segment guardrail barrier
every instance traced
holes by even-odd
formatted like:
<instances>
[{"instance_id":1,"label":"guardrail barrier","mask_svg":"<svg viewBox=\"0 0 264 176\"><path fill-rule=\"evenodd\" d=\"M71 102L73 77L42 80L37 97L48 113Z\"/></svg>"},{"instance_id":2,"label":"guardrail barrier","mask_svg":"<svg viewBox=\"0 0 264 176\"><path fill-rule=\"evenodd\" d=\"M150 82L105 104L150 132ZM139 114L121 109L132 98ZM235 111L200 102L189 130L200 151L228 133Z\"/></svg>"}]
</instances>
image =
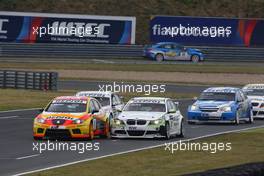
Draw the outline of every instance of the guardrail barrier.
<instances>
[{"instance_id":1,"label":"guardrail barrier","mask_svg":"<svg viewBox=\"0 0 264 176\"><path fill-rule=\"evenodd\" d=\"M57 87L58 73L54 72L41 72L25 71L5 70L0 70L0 88L7 88L26 89L46 90L57 90Z\"/></svg>"}]
</instances>

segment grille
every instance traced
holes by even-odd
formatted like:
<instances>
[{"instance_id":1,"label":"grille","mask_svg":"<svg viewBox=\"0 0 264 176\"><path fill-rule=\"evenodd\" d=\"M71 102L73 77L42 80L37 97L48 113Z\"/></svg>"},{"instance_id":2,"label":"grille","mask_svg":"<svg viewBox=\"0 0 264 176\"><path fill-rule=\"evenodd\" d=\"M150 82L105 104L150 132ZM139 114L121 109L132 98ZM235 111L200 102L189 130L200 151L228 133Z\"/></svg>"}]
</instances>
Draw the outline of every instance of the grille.
<instances>
[{"instance_id":1,"label":"grille","mask_svg":"<svg viewBox=\"0 0 264 176\"><path fill-rule=\"evenodd\" d=\"M253 105L251 106L258 106L260 104L255 102L251 104Z\"/></svg>"},{"instance_id":2,"label":"grille","mask_svg":"<svg viewBox=\"0 0 264 176\"><path fill-rule=\"evenodd\" d=\"M68 131L70 130L64 129L47 129L45 135L45 137L50 138L70 138L71 136L70 132Z\"/></svg>"},{"instance_id":3,"label":"grille","mask_svg":"<svg viewBox=\"0 0 264 176\"><path fill-rule=\"evenodd\" d=\"M217 112L219 108L201 108L199 109L203 112Z\"/></svg>"},{"instance_id":4,"label":"grille","mask_svg":"<svg viewBox=\"0 0 264 176\"><path fill-rule=\"evenodd\" d=\"M118 134L126 134L125 130L115 130L115 133Z\"/></svg>"},{"instance_id":5,"label":"grille","mask_svg":"<svg viewBox=\"0 0 264 176\"><path fill-rule=\"evenodd\" d=\"M148 122L145 120L138 120L128 119L127 121L127 125L144 125Z\"/></svg>"},{"instance_id":6,"label":"grille","mask_svg":"<svg viewBox=\"0 0 264 176\"><path fill-rule=\"evenodd\" d=\"M258 115L259 114L260 115L264 115L264 111L259 111Z\"/></svg>"},{"instance_id":7,"label":"grille","mask_svg":"<svg viewBox=\"0 0 264 176\"><path fill-rule=\"evenodd\" d=\"M128 131L129 136L143 136L145 132L146 131L129 131L128 129L127 133Z\"/></svg>"},{"instance_id":8,"label":"grille","mask_svg":"<svg viewBox=\"0 0 264 176\"><path fill-rule=\"evenodd\" d=\"M65 119L52 119L52 124L57 125L61 125L65 123Z\"/></svg>"},{"instance_id":9,"label":"grille","mask_svg":"<svg viewBox=\"0 0 264 176\"><path fill-rule=\"evenodd\" d=\"M75 134L81 134L81 130L77 128L76 129L72 129L72 132Z\"/></svg>"},{"instance_id":10,"label":"grille","mask_svg":"<svg viewBox=\"0 0 264 176\"><path fill-rule=\"evenodd\" d=\"M253 111L253 114L254 116L257 115L257 111Z\"/></svg>"},{"instance_id":11,"label":"grille","mask_svg":"<svg viewBox=\"0 0 264 176\"><path fill-rule=\"evenodd\" d=\"M147 134L157 134L159 132L157 131L147 131L146 135Z\"/></svg>"},{"instance_id":12,"label":"grille","mask_svg":"<svg viewBox=\"0 0 264 176\"><path fill-rule=\"evenodd\" d=\"M37 133L43 133L44 131L44 129L42 128L38 128L37 131Z\"/></svg>"},{"instance_id":13,"label":"grille","mask_svg":"<svg viewBox=\"0 0 264 176\"><path fill-rule=\"evenodd\" d=\"M145 120L137 120L137 125L145 125L147 121Z\"/></svg>"},{"instance_id":14,"label":"grille","mask_svg":"<svg viewBox=\"0 0 264 176\"><path fill-rule=\"evenodd\" d=\"M135 125L136 123L136 121L132 119L128 119L126 123L129 125Z\"/></svg>"}]
</instances>

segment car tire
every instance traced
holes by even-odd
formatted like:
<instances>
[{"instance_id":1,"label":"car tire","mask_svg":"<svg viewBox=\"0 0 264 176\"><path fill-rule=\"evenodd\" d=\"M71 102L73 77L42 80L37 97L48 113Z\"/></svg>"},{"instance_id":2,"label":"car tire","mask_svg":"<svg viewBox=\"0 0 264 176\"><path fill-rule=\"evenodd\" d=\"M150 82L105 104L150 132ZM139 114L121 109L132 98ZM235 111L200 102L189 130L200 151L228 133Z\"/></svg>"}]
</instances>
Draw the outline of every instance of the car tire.
<instances>
[{"instance_id":1,"label":"car tire","mask_svg":"<svg viewBox=\"0 0 264 176\"><path fill-rule=\"evenodd\" d=\"M183 121L181 121L180 130L180 134L177 136L183 138L185 135L185 131L183 123Z\"/></svg>"},{"instance_id":2,"label":"car tire","mask_svg":"<svg viewBox=\"0 0 264 176\"><path fill-rule=\"evenodd\" d=\"M194 63L198 63L200 61L200 57L197 55L192 55L191 57L191 61Z\"/></svg>"},{"instance_id":3,"label":"car tire","mask_svg":"<svg viewBox=\"0 0 264 176\"><path fill-rule=\"evenodd\" d=\"M166 122L165 127L165 139L167 139L167 140L171 138L170 131L170 127L169 122Z\"/></svg>"},{"instance_id":4,"label":"car tire","mask_svg":"<svg viewBox=\"0 0 264 176\"><path fill-rule=\"evenodd\" d=\"M156 54L155 59L157 60L155 61L162 62L164 60L164 56L161 54Z\"/></svg>"},{"instance_id":5,"label":"car tire","mask_svg":"<svg viewBox=\"0 0 264 176\"><path fill-rule=\"evenodd\" d=\"M105 123L104 134L100 136L103 138L107 138L107 139L111 138L110 129L110 122L109 117Z\"/></svg>"},{"instance_id":6,"label":"car tire","mask_svg":"<svg viewBox=\"0 0 264 176\"><path fill-rule=\"evenodd\" d=\"M250 116L248 121L246 121L250 124L252 124L254 121L253 114L252 110L250 110L249 115Z\"/></svg>"},{"instance_id":7,"label":"car tire","mask_svg":"<svg viewBox=\"0 0 264 176\"><path fill-rule=\"evenodd\" d=\"M236 115L235 122L234 123L235 125L239 125L240 121L239 114L238 116L238 112L237 110Z\"/></svg>"},{"instance_id":8,"label":"car tire","mask_svg":"<svg viewBox=\"0 0 264 176\"><path fill-rule=\"evenodd\" d=\"M188 124L192 124L190 125L197 124L195 122L189 121L188 120Z\"/></svg>"},{"instance_id":9,"label":"car tire","mask_svg":"<svg viewBox=\"0 0 264 176\"><path fill-rule=\"evenodd\" d=\"M94 134L93 123L91 120L89 127L89 139L92 140L94 139Z\"/></svg>"}]
</instances>

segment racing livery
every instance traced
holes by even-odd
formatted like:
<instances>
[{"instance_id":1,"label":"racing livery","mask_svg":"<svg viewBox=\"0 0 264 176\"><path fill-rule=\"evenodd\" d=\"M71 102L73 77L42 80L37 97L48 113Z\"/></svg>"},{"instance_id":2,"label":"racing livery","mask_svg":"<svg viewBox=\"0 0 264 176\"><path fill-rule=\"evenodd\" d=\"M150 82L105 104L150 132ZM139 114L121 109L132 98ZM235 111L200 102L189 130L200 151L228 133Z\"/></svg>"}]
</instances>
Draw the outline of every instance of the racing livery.
<instances>
[{"instance_id":1,"label":"racing livery","mask_svg":"<svg viewBox=\"0 0 264 176\"><path fill-rule=\"evenodd\" d=\"M95 135L99 135L103 137L109 137L110 134L109 129L109 120L106 116L105 113L100 111L101 106L99 102L95 99L90 97L62 96L63 97L58 97L52 100L42 112L34 119L33 130L33 135L35 139L52 138L84 138L93 139Z\"/></svg>"},{"instance_id":2,"label":"racing livery","mask_svg":"<svg viewBox=\"0 0 264 176\"><path fill-rule=\"evenodd\" d=\"M137 97L131 99L125 106L123 110L114 121L111 127L112 137L119 138L155 138L162 137L168 139L173 136L177 136L184 137L183 118L180 111L178 107L178 103L174 103L171 99L167 98L153 97Z\"/></svg>"},{"instance_id":3,"label":"racing livery","mask_svg":"<svg viewBox=\"0 0 264 176\"><path fill-rule=\"evenodd\" d=\"M251 103L249 99L245 95L242 90L238 88L228 87L212 87L204 90L200 96L194 104L188 107L188 123L203 122L223 122L239 124L239 122L242 120L252 124L253 121Z\"/></svg>"},{"instance_id":4,"label":"racing livery","mask_svg":"<svg viewBox=\"0 0 264 176\"><path fill-rule=\"evenodd\" d=\"M81 91L76 94L76 96L85 96L92 97L98 100L102 106L102 110L105 111L110 120L113 118L115 118L122 109L124 106L124 104L121 97L117 94L113 92L108 91L102 92L104 91Z\"/></svg>"},{"instance_id":5,"label":"racing livery","mask_svg":"<svg viewBox=\"0 0 264 176\"><path fill-rule=\"evenodd\" d=\"M243 91L251 101L252 108L252 112L253 118L264 118L264 84L249 84L245 86L244 86L242 90L244 90Z\"/></svg>"},{"instance_id":6,"label":"racing livery","mask_svg":"<svg viewBox=\"0 0 264 176\"><path fill-rule=\"evenodd\" d=\"M151 59L159 61L159 62L165 60L182 60L196 62L203 61L204 59L203 53L200 50L191 48L187 48L179 44L171 42L163 42L155 44L146 46L143 51L143 56Z\"/></svg>"}]
</instances>

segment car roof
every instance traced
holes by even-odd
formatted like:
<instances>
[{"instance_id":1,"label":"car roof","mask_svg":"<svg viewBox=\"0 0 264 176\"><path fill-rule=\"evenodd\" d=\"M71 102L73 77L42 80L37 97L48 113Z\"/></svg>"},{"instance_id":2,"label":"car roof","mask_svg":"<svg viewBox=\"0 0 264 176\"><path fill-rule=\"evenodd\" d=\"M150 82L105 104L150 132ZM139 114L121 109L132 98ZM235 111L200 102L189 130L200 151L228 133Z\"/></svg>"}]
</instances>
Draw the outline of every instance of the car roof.
<instances>
[{"instance_id":1,"label":"car roof","mask_svg":"<svg viewBox=\"0 0 264 176\"><path fill-rule=\"evenodd\" d=\"M158 45L169 44L173 44L180 45L179 43L171 42L160 42L155 44Z\"/></svg>"},{"instance_id":2,"label":"car roof","mask_svg":"<svg viewBox=\"0 0 264 176\"><path fill-rule=\"evenodd\" d=\"M81 92L77 92L76 95L81 94L87 94L92 97L94 95L105 97L105 96L109 97L114 93L110 91L79 91Z\"/></svg>"},{"instance_id":3,"label":"car roof","mask_svg":"<svg viewBox=\"0 0 264 176\"><path fill-rule=\"evenodd\" d=\"M83 100L87 101L90 97L80 96L60 96L53 99L56 100Z\"/></svg>"},{"instance_id":4,"label":"car roof","mask_svg":"<svg viewBox=\"0 0 264 176\"><path fill-rule=\"evenodd\" d=\"M135 97L131 99L130 100L130 101L141 100L158 101L164 101L164 102L170 98L160 97Z\"/></svg>"},{"instance_id":5,"label":"car roof","mask_svg":"<svg viewBox=\"0 0 264 176\"><path fill-rule=\"evenodd\" d=\"M232 87L212 87L208 88L202 92L216 92L231 93L235 93L240 90L240 88Z\"/></svg>"},{"instance_id":6,"label":"car roof","mask_svg":"<svg viewBox=\"0 0 264 176\"><path fill-rule=\"evenodd\" d=\"M243 89L264 89L264 84L248 84L244 86Z\"/></svg>"}]
</instances>

